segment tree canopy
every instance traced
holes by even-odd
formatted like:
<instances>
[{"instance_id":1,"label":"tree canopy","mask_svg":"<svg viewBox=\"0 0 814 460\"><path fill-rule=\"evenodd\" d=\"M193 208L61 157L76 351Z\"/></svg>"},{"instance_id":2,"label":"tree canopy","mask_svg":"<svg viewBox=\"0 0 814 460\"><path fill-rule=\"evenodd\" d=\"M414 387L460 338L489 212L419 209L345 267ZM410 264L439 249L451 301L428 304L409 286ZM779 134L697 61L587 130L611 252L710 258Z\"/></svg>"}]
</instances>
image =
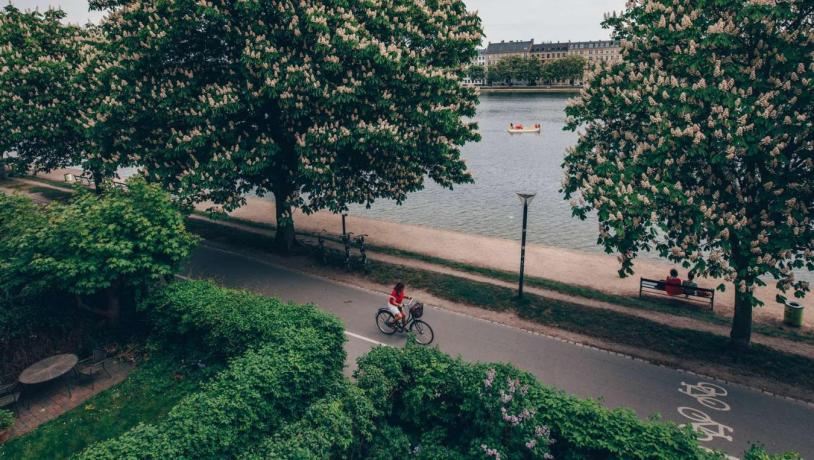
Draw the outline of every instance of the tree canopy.
<instances>
[{"instance_id":1,"label":"tree canopy","mask_svg":"<svg viewBox=\"0 0 814 460\"><path fill-rule=\"evenodd\" d=\"M572 55L547 61L543 66L541 70L542 74L542 79L553 82L558 81L577 81L582 79L585 71L587 62L584 57L577 55Z\"/></svg>"},{"instance_id":2,"label":"tree canopy","mask_svg":"<svg viewBox=\"0 0 814 460\"><path fill-rule=\"evenodd\" d=\"M475 125L466 119L475 115L476 92L459 84L481 38L480 20L459 0L435 0L418 3L407 0L269 2L257 0L234 2L226 0L157 2L121 0L93 3L97 7L113 7L103 27L110 41L108 53L116 58L98 74L110 95L93 108L91 136L98 140L99 163L141 165L150 181L159 181L181 198L194 201L211 200L229 210L241 205L246 193L274 194L277 205L278 241L285 249L293 243L292 206L308 212L324 209L344 211L350 203L372 204L378 197L403 201L408 193L423 188L425 176L446 187L472 180L459 153L464 142L479 140Z\"/></svg>"},{"instance_id":3,"label":"tree canopy","mask_svg":"<svg viewBox=\"0 0 814 460\"><path fill-rule=\"evenodd\" d=\"M77 87L77 76L80 68L89 29L62 24L65 13L60 10L34 11L21 11L10 4L0 11L0 100L0 164L5 155L12 152L16 154L10 160L15 167L23 171L44 171L79 163L85 140L84 132L78 122L80 110L87 105L86 94Z\"/></svg>"},{"instance_id":4,"label":"tree canopy","mask_svg":"<svg viewBox=\"0 0 814 460\"><path fill-rule=\"evenodd\" d=\"M565 157L564 194L572 203L574 214L582 218L595 211L600 221L600 244L621 254L621 276L633 274L633 259L643 251L653 251L702 276L725 278L736 286L736 305L732 331L733 343L742 347L750 342L752 307L762 304L753 291L768 277L776 279L778 288L801 298L809 289L808 283L795 279L795 269L814 270L814 128L811 117L814 112L814 5L807 1L711 1L646 0L633 2L625 13L606 22L621 41L623 61L596 67L580 97L568 109L568 129L580 131L579 143Z\"/></svg>"},{"instance_id":5,"label":"tree canopy","mask_svg":"<svg viewBox=\"0 0 814 460\"><path fill-rule=\"evenodd\" d=\"M167 193L139 178L128 180L128 189L109 189L101 198L83 189L67 204L53 203L45 207L37 207L27 199L0 194L0 227L4 235L0 240L3 274L0 278L0 290L6 293L32 293L38 289L58 287L71 294L86 295L107 292L110 310L105 313L115 321L118 316L119 295L128 287L140 288L174 273L198 240L185 230L183 217Z\"/></svg>"}]
</instances>

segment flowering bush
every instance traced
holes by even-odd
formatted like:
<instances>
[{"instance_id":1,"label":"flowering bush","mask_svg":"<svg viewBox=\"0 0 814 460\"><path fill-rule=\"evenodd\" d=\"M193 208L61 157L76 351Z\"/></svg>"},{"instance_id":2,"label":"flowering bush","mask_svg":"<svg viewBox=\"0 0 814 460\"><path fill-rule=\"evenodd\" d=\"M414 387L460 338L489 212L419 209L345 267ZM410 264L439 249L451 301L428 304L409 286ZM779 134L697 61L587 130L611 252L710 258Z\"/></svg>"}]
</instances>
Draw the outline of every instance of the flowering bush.
<instances>
[{"instance_id":1,"label":"flowering bush","mask_svg":"<svg viewBox=\"0 0 814 460\"><path fill-rule=\"evenodd\" d=\"M598 402L581 400L543 386L532 376L509 365L469 364L431 349L409 345L404 350L379 347L360 359L356 376L358 385L383 415L382 423L391 426L376 432L389 440L374 439L369 453L385 458L383 449L412 452L420 458L434 458L442 450L441 458L553 458L576 459L605 458L646 459L654 458L685 459L718 458L700 449L693 434L669 424L642 421L630 410L606 410Z\"/></svg>"},{"instance_id":2,"label":"flowering bush","mask_svg":"<svg viewBox=\"0 0 814 460\"><path fill-rule=\"evenodd\" d=\"M732 332L733 343L742 347L750 342L752 307L763 304L753 293L769 277L776 279L778 288L802 298L809 289L808 283L794 279L794 270L814 270L814 122L814 61L813 11L808 2L741 0L728 1L634 0L622 16L607 21L622 46L622 62L595 65L581 94L568 108L568 129L581 131L578 144L566 155L563 189L577 217L584 218L591 212L598 214L600 241L608 252L618 251L622 264L620 276L632 274L633 260L640 252L653 250L699 275L726 278L736 286L736 301Z\"/></svg>"}]
</instances>

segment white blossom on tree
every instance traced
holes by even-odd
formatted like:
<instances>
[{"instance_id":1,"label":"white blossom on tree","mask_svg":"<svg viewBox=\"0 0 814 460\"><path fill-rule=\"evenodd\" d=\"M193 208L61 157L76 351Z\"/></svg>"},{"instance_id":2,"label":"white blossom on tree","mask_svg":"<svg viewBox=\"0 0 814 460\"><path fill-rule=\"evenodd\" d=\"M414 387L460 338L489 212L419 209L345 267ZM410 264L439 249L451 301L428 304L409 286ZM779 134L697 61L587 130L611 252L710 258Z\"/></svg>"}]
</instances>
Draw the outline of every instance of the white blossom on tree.
<instances>
[{"instance_id":1,"label":"white blossom on tree","mask_svg":"<svg viewBox=\"0 0 814 460\"><path fill-rule=\"evenodd\" d=\"M568 107L569 129L581 132L578 144L566 155L563 190L576 216L583 218L594 210L600 221L600 242L608 251L621 253L621 276L632 274L633 260L641 251L654 251L700 275L725 278L736 286L736 303L731 336L735 345L744 346L750 342L752 307L763 304L753 293L769 277L776 279L778 288L802 298L810 287L794 277L795 270L814 270L814 91L814 3L801 0L738 0L728 1L638 0L629 2L625 14L606 21L622 44L623 62L595 65L580 96Z\"/></svg>"},{"instance_id":2,"label":"white blossom on tree","mask_svg":"<svg viewBox=\"0 0 814 460\"><path fill-rule=\"evenodd\" d=\"M306 213L322 209L344 211L350 203L371 204L382 196L402 202L410 192L422 189L426 176L445 187L471 180L459 151L464 142L479 140L475 125L466 119L475 115L476 93L460 83L482 37L479 19L459 0L367 0L363 1L209 0L143 1L113 0L92 2L94 7L111 9L102 26L110 43L108 53L116 58L99 73L110 94L87 115L102 163L142 165L149 180L159 181L185 200L212 200L228 210L240 206L247 192L273 193L277 204L278 243L286 249L294 242L292 207L301 207Z\"/></svg>"},{"instance_id":3,"label":"white blossom on tree","mask_svg":"<svg viewBox=\"0 0 814 460\"><path fill-rule=\"evenodd\" d=\"M17 170L45 171L78 163L85 139L77 120L78 111L84 102L83 94L74 87L77 69L81 61L80 51L84 30L76 26L64 25L59 21L66 15L62 11L50 9L44 12L19 10L10 4L0 11L0 175L4 156L14 151L14 156L8 159Z\"/></svg>"}]
</instances>

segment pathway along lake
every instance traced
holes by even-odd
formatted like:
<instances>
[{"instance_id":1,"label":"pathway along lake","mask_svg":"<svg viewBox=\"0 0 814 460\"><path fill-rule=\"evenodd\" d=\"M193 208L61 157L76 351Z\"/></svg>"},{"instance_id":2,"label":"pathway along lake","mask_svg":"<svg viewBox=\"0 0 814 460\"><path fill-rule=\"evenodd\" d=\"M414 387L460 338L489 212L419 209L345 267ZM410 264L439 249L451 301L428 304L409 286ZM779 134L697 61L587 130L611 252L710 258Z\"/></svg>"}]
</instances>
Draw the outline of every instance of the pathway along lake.
<instances>
[{"instance_id":1,"label":"pathway along lake","mask_svg":"<svg viewBox=\"0 0 814 460\"><path fill-rule=\"evenodd\" d=\"M350 214L391 221L423 225L510 239L519 239L521 232L522 206L516 195L517 191L536 191L537 195L529 208L528 241L563 248L598 251L602 250L597 244L597 223L595 218L582 221L571 216L570 207L559 192L563 175L561 166L567 147L576 144L577 134L563 131L565 123L565 107L570 96L559 94L483 94L476 119L482 138L481 142L467 144L463 149L463 155L476 183L456 186L454 190L444 189L431 182L427 182L425 190L411 194L401 206L387 200L377 201L370 210L360 206L352 207ZM510 123L542 124L541 134L508 134L507 129Z\"/></svg>"}]
</instances>

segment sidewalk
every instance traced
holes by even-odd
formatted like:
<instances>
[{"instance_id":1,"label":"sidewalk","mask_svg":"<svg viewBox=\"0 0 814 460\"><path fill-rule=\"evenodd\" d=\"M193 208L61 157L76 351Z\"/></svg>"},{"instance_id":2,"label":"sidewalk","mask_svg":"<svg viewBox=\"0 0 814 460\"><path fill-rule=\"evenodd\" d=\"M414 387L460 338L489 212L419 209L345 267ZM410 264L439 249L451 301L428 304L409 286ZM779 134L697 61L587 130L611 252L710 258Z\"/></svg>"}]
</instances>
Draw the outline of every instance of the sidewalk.
<instances>
[{"instance_id":1,"label":"sidewalk","mask_svg":"<svg viewBox=\"0 0 814 460\"><path fill-rule=\"evenodd\" d=\"M347 219L347 230L356 234L369 234L368 243L374 246L387 247L481 267L510 272L518 271L520 244L516 241L414 225L402 224L359 217L351 214ZM635 275L624 279L619 278L617 271L620 265L615 256L539 245L529 244L526 251L526 276L544 278L563 283L580 286L622 296L638 297L640 277L663 278L675 264L658 261L639 259L635 262ZM341 235L341 217L328 212L319 212L308 216L297 210L293 213L297 231L319 234L323 229L334 235ZM276 224L274 202L269 200L248 196L246 205L230 214L232 217L272 226ZM755 321L776 325L782 324L783 307L775 302L777 290L771 285L757 289L757 295L766 305L753 311ZM733 313L734 289L731 283L725 283L727 290L716 294L715 312L720 316L731 319ZM40 176L55 181L62 181L64 173L78 170L57 170ZM814 329L814 312L808 311L804 318L805 329ZM699 279L700 287L715 287L723 281L714 279ZM202 211L210 207L212 203L201 203L196 208ZM808 297L802 304L812 306ZM682 274L687 270L679 269Z\"/></svg>"}]
</instances>

